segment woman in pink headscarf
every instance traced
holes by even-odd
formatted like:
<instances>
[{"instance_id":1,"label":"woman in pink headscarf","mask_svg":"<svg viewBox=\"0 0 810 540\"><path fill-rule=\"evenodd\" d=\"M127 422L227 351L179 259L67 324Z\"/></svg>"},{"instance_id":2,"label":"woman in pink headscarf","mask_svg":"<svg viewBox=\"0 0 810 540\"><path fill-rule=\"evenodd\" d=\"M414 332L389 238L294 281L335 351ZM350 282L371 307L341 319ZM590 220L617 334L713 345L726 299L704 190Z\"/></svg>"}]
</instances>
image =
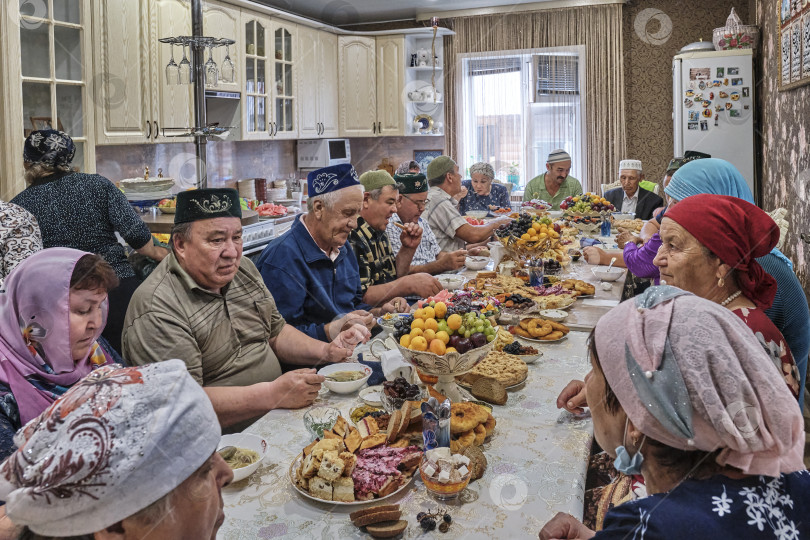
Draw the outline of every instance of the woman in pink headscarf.
<instances>
[{"instance_id":1,"label":"woman in pink headscarf","mask_svg":"<svg viewBox=\"0 0 810 540\"><path fill-rule=\"evenodd\" d=\"M804 439L802 418L791 393L782 381L779 372L745 323L726 308L671 286L650 287L644 294L623 303L600 319L589 342L593 371L586 383L587 403L592 412L595 439L615 460L615 468L628 475L643 475L648 496L616 506L607 513L602 531L595 533L568 514L559 514L540 531L540 538L724 539L799 538L810 535L810 475L802 463Z\"/></svg>"},{"instance_id":2,"label":"woman in pink headscarf","mask_svg":"<svg viewBox=\"0 0 810 540\"><path fill-rule=\"evenodd\" d=\"M14 449L12 437L20 427L43 411L69 388L96 367L111 363L111 358L97 342L105 325L107 314L107 292L117 286L118 280L112 267L100 256L69 248L50 248L31 255L10 273L0 294L0 459L5 459Z\"/></svg>"}]
</instances>

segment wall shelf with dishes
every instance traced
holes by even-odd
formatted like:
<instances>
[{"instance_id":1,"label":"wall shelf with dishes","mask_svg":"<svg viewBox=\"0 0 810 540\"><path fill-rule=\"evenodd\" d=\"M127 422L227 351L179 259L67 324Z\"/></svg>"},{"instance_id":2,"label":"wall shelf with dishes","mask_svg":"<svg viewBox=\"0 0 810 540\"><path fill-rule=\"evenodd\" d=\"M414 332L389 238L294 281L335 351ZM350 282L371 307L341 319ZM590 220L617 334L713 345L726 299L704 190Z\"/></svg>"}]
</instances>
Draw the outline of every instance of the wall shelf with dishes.
<instances>
[{"instance_id":1,"label":"wall shelf with dishes","mask_svg":"<svg viewBox=\"0 0 810 540\"><path fill-rule=\"evenodd\" d=\"M434 37L432 32L406 36L405 45L406 54L405 87L402 98L406 111L406 134L414 136L444 136L444 76L442 60L443 56L443 41L441 35Z\"/></svg>"}]
</instances>

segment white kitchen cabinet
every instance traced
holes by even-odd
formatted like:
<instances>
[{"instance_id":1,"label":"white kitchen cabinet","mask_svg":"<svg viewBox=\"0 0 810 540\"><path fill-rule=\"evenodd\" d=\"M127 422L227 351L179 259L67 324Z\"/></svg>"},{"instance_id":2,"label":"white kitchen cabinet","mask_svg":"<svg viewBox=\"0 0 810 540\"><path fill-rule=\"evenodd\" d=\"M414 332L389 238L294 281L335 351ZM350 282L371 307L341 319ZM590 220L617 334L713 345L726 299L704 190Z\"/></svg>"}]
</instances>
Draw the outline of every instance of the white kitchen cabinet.
<instances>
[{"instance_id":1,"label":"white kitchen cabinet","mask_svg":"<svg viewBox=\"0 0 810 540\"><path fill-rule=\"evenodd\" d=\"M225 83L220 80L216 86L206 84L206 89L212 89L237 92L241 91L242 57L240 53L243 49L240 45L240 30L241 14L239 9L214 0L207 0L203 6L203 26L205 35L218 38L225 38L235 40L235 44L228 47L215 47L212 52L212 57L221 74L226 54L233 63L235 75L233 83ZM205 51L205 59L207 60L209 52Z\"/></svg>"},{"instance_id":2,"label":"white kitchen cabinet","mask_svg":"<svg viewBox=\"0 0 810 540\"><path fill-rule=\"evenodd\" d=\"M375 37L349 36L339 36L340 122L340 131L343 136L354 136L405 135L405 112L403 98L405 83L405 38L400 35Z\"/></svg>"},{"instance_id":3,"label":"white kitchen cabinet","mask_svg":"<svg viewBox=\"0 0 810 540\"><path fill-rule=\"evenodd\" d=\"M138 144L142 143L190 140L186 138L166 139L161 134L162 128L188 128L194 124L192 85L167 85L165 68L173 54L176 63L180 63L183 57L183 48L158 42L159 38L191 34L190 5L184 0L95 0L94 5L93 49L95 62L98 67L94 83L97 97L95 110L96 144Z\"/></svg>"},{"instance_id":4,"label":"white kitchen cabinet","mask_svg":"<svg viewBox=\"0 0 810 540\"><path fill-rule=\"evenodd\" d=\"M377 135L392 136L400 136L405 134L405 110L403 100L403 95L405 74L404 70L405 54L405 39L403 35L379 36L376 40L377 61L376 65L377 71Z\"/></svg>"},{"instance_id":5,"label":"white kitchen cabinet","mask_svg":"<svg viewBox=\"0 0 810 540\"><path fill-rule=\"evenodd\" d=\"M341 136L349 137L363 137L377 135L377 94L376 41L375 37L353 36L338 36L339 95L340 107L339 123Z\"/></svg>"},{"instance_id":6,"label":"white kitchen cabinet","mask_svg":"<svg viewBox=\"0 0 810 540\"><path fill-rule=\"evenodd\" d=\"M242 131L242 138L246 140L257 139L268 139L271 132L271 126L268 118L269 90L267 82L268 62L268 37L270 30L270 20L244 11L241 15L241 23L242 37L237 46L241 47L244 58L243 68Z\"/></svg>"},{"instance_id":7,"label":"white kitchen cabinet","mask_svg":"<svg viewBox=\"0 0 810 540\"><path fill-rule=\"evenodd\" d=\"M297 93L296 73L298 61L297 25L284 21L272 20L271 48L272 54L271 63L272 67L271 108L272 131L270 136L275 139L294 139L298 137Z\"/></svg>"},{"instance_id":8,"label":"white kitchen cabinet","mask_svg":"<svg viewBox=\"0 0 810 540\"><path fill-rule=\"evenodd\" d=\"M339 135L338 126L338 92L337 37L333 34L306 27L298 27L299 60L298 79L298 102L299 138L335 137Z\"/></svg>"},{"instance_id":9,"label":"white kitchen cabinet","mask_svg":"<svg viewBox=\"0 0 810 540\"><path fill-rule=\"evenodd\" d=\"M57 0L42 0L38 2L4 2L3 15L0 19L0 76L2 83L0 98L0 146L3 158L0 162L0 198L8 200L24 188L22 154L25 138L33 129L53 126L66 132L74 139L76 150L73 165L86 172L95 172L94 125L91 119L94 104L92 46L90 23L92 17L90 0L77 0L68 3Z\"/></svg>"}]
</instances>

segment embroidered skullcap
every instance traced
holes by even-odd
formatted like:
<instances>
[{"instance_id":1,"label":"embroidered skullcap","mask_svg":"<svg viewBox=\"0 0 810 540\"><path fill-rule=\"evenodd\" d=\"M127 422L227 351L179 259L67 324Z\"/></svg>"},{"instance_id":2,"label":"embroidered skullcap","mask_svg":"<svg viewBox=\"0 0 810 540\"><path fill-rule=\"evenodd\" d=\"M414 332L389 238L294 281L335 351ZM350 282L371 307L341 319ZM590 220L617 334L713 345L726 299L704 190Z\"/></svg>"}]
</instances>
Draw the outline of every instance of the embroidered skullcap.
<instances>
[{"instance_id":1,"label":"embroidered skullcap","mask_svg":"<svg viewBox=\"0 0 810 540\"><path fill-rule=\"evenodd\" d=\"M720 451L716 463L735 467L747 474L773 477L804 469L802 458L804 443L802 416L784 380L755 335L736 314L720 305L670 286L649 287L643 294L622 303L599 320L594 335L600 365L607 381L628 417L642 433L668 446L683 450Z\"/></svg>"},{"instance_id":2,"label":"embroidered skullcap","mask_svg":"<svg viewBox=\"0 0 810 540\"><path fill-rule=\"evenodd\" d=\"M469 170L470 171L470 175L478 173L482 174L490 179L495 179L495 172L493 167L489 163L483 162L479 162L472 165Z\"/></svg>"},{"instance_id":3,"label":"embroidered skullcap","mask_svg":"<svg viewBox=\"0 0 810 540\"><path fill-rule=\"evenodd\" d=\"M779 228L770 216L758 207L737 197L718 195L700 194L687 197L667 210L664 217L672 219L692 235L703 245L734 270L737 284L745 295L761 309L768 309L773 303L777 288L776 280L762 268L756 259L769 253L776 245L780 236Z\"/></svg>"},{"instance_id":4,"label":"embroidered skullcap","mask_svg":"<svg viewBox=\"0 0 810 540\"><path fill-rule=\"evenodd\" d=\"M240 199L237 191L232 188L207 188L205 189L189 190L178 193L176 201L176 209L174 224L178 224L200 220L224 217L236 217L241 219L242 215Z\"/></svg>"},{"instance_id":5,"label":"embroidered skullcap","mask_svg":"<svg viewBox=\"0 0 810 540\"><path fill-rule=\"evenodd\" d=\"M567 161L571 161L572 159L569 153L562 149L556 149L551 152L548 157L547 162L548 164Z\"/></svg>"},{"instance_id":6,"label":"embroidered skullcap","mask_svg":"<svg viewBox=\"0 0 810 540\"><path fill-rule=\"evenodd\" d=\"M221 432L215 412L203 389L188 373L182 360L169 360L145 366L124 368L113 365L98 368L71 388L39 416L28 423L14 437L18 449L0 466L0 499L6 500L6 513L16 525L27 526L35 533L46 536L70 536L88 534L102 530L143 509L172 491L202 466L211 456L219 443Z\"/></svg>"},{"instance_id":7,"label":"embroidered skullcap","mask_svg":"<svg viewBox=\"0 0 810 540\"><path fill-rule=\"evenodd\" d=\"M36 130L30 133L25 142L23 155L25 163L40 163L51 166L63 166L70 165L72 161L76 150L74 142L67 134L61 131L50 129L44 130Z\"/></svg>"},{"instance_id":8,"label":"embroidered skullcap","mask_svg":"<svg viewBox=\"0 0 810 540\"><path fill-rule=\"evenodd\" d=\"M319 169L309 172L307 176L309 197L316 197L333 191L360 184L358 176L354 168L351 164L340 164Z\"/></svg>"},{"instance_id":9,"label":"embroidered skullcap","mask_svg":"<svg viewBox=\"0 0 810 540\"><path fill-rule=\"evenodd\" d=\"M361 176L360 174L359 182L363 185L366 192L370 192L385 186L395 186L396 184L393 177L385 170L375 170L364 172Z\"/></svg>"},{"instance_id":10,"label":"embroidered skullcap","mask_svg":"<svg viewBox=\"0 0 810 540\"><path fill-rule=\"evenodd\" d=\"M671 175L681 167L689 162L701 159L711 158L712 155L696 151L686 151L683 157L675 157L670 161L666 170L667 175Z\"/></svg>"},{"instance_id":11,"label":"embroidered skullcap","mask_svg":"<svg viewBox=\"0 0 810 540\"><path fill-rule=\"evenodd\" d=\"M453 171L456 164L454 160L448 156L441 155L435 158L428 164L426 178L431 181L441 178L443 179L447 173Z\"/></svg>"},{"instance_id":12,"label":"embroidered skullcap","mask_svg":"<svg viewBox=\"0 0 810 540\"><path fill-rule=\"evenodd\" d=\"M642 171L642 162L639 160L631 159L621 160L619 166L619 173L622 170L633 170Z\"/></svg>"},{"instance_id":13,"label":"embroidered skullcap","mask_svg":"<svg viewBox=\"0 0 810 540\"><path fill-rule=\"evenodd\" d=\"M401 185L400 194L410 194L426 192L428 189L428 184L425 175L418 173L412 173L410 174L398 174L394 176L395 182Z\"/></svg>"}]
</instances>

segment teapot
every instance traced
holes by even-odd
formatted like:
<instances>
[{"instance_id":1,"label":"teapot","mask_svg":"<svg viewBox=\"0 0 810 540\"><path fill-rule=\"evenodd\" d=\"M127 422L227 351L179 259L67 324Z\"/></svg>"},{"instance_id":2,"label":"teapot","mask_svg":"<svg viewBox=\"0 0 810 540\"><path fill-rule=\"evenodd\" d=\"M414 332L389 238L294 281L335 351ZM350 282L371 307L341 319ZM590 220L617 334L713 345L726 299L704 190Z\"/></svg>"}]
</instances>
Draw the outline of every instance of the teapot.
<instances>
[{"instance_id":1,"label":"teapot","mask_svg":"<svg viewBox=\"0 0 810 540\"><path fill-rule=\"evenodd\" d=\"M434 95L435 91L433 87L427 87L422 90L423 100L426 101L431 101L434 99Z\"/></svg>"},{"instance_id":2,"label":"teapot","mask_svg":"<svg viewBox=\"0 0 810 540\"><path fill-rule=\"evenodd\" d=\"M415 90L408 93L408 96L411 101L424 101L425 99L424 93L421 91Z\"/></svg>"}]
</instances>

